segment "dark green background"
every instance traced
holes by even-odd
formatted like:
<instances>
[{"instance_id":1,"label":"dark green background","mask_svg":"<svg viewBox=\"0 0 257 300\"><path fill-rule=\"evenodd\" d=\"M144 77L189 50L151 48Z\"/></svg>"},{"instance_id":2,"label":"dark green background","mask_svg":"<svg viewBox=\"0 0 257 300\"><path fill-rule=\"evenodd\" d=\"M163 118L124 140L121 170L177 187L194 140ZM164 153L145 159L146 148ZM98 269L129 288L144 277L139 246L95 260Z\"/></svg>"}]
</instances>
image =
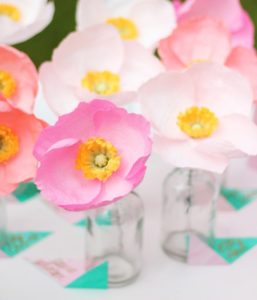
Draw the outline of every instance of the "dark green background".
<instances>
[{"instance_id":1,"label":"dark green background","mask_svg":"<svg viewBox=\"0 0 257 300\"><path fill-rule=\"evenodd\" d=\"M77 0L54 0L56 8L54 18L52 23L42 32L30 40L15 46L21 50L29 54L29 55L38 67L42 62L50 59L51 57L52 51L67 34L75 29L75 12L76 4ZM242 5L247 9L257 27L257 0L242 0Z\"/></svg>"}]
</instances>

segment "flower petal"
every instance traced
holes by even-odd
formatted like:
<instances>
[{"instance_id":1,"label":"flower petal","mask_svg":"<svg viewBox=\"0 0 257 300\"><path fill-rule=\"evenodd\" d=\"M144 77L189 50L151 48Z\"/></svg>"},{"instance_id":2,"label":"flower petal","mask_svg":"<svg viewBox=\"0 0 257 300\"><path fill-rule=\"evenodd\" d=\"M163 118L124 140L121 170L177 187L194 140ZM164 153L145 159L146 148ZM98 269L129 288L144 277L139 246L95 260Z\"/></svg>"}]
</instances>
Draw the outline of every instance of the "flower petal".
<instances>
[{"instance_id":1,"label":"flower petal","mask_svg":"<svg viewBox=\"0 0 257 300\"><path fill-rule=\"evenodd\" d=\"M229 32L227 30L221 23L209 18L196 18L180 24L173 32L170 37L165 39L160 42L159 51L161 57L164 63L169 69L178 60L184 64L184 66L189 66L198 61L209 61L223 64L229 54L231 49ZM173 62L174 58L175 62Z\"/></svg>"},{"instance_id":2,"label":"flower petal","mask_svg":"<svg viewBox=\"0 0 257 300\"><path fill-rule=\"evenodd\" d=\"M103 184L101 193L99 195L92 203L92 208L101 207L105 205L108 205L116 201L117 201L125 196L129 193L130 193L133 188L133 187L132 183L131 183L120 176L116 174L114 174Z\"/></svg>"},{"instance_id":3,"label":"flower petal","mask_svg":"<svg viewBox=\"0 0 257 300\"><path fill-rule=\"evenodd\" d=\"M243 11L241 15L241 21L242 25L241 28L231 33L233 38L232 40L232 44L235 48L235 46L243 46L249 48L253 48L254 46L254 34L255 30L254 25L251 19L247 13Z\"/></svg>"},{"instance_id":4,"label":"flower petal","mask_svg":"<svg viewBox=\"0 0 257 300\"><path fill-rule=\"evenodd\" d=\"M26 25L20 28L16 27L18 28L14 31L13 29L13 33L9 35L6 35L4 39L1 39L1 42L7 44L14 44L22 42L27 40L44 30L52 20L54 13L54 4L52 3L47 3L41 10L38 16L34 22L28 25Z\"/></svg>"},{"instance_id":5,"label":"flower petal","mask_svg":"<svg viewBox=\"0 0 257 300\"><path fill-rule=\"evenodd\" d=\"M125 57L124 62L121 69L120 74L122 82L122 90L127 91L136 91L144 83L155 76L162 72L164 69L162 65L156 57L149 51L139 44L135 42L125 42L124 45L125 53Z\"/></svg>"},{"instance_id":6,"label":"flower petal","mask_svg":"<svg viewBox=\"0 0 257 300\"><path fill-rule=\"evenodd\" d=\"M69 147L55 149L46 153L41 162L35 181L42 193L46 198L46 199L63 208L74 211L83 210L91 206L91 202L98 196L101 191L102 182L95 180L88 180L83 176L82 172L75 170L75 164L76 154L78 150L78 143Z\"/></svg>"},{"instance_id":7,"label":"flower petal","mask_svg":"<svg viewBox=\"0 0 257 300\"><path fill-rule=\"evenodd\" d=\"M81 31L90 26L98 24L103 23L108 19L109 13L108 9L103 0L78 0L77 6L76 13L77 31Z\"/></svg>"},{"instance_id":8,"label":"flower petal","mask_svg":"<svg viewBox=\"0 0 257 300\"><path fill-rule=\"evenodd\" d=\"M176 19L174 10L172 4L165 0L146 0L134 5L130 12L130 17L135 23L138 27L140 36L139 41L145 46L150 48L156 46L159 40L169 35L175 27L176 23Z\"/></svg>"},{"instance_id":9,"label":"flower petal","mask_svg":"<svg viewBox=\"0 0 257 300\"><path fill-rule=\"evenodd\" d=\"M46 125L45 123L37 119L32 115L26 114L18 110L12 110L8 112L1 112L0 115L1 123L11 128L17 135L19 139L19 151L17 155L6 164L5 174L7 182L11 184L15 184L32 179L35 175L37 166L37 162L33 155L33 150L35 142L37 139L39 134Z\"/></svg>"},{"instance_id":10,"label":"flower petal","mask_svg":"<svg viewBox=\"0 0 257 300\"><path fill-rule=\"evenodd\" d=\"M230 155L230 158L241 157L244 153L248 155L257 155L257 126L248 118L244 116L240 115L231 115L225 117L221 119L218 129L211 138L198 145L200 150L205 151L209 153L212 152L220 151L221 154L226 155Z\"/></svg>"},{"instance_id":11,"label":"flower petal","mask_svg":"<svg viewBox=\"0 0 257 300\"><path fill-rule=\"evenodd\" d=\"M127 176L132 169L134 165L138 160L140 158L149 156L151 152L151 146L152 142L149 138L150 131L150 127L149 123L145 121L144 117L134 114L129 114L123 109L118 109L111 111L107 115L105 111L100 111L94 114L95 133L96 135L109 141L113 144L118 151L118 153L121 158L121 165L118 171L117 170L117 175L122 176Z\"/></svg>"},{"instance_id":12,"label":"flower petal","mask_svg":"<svg viewBox=\"0 0 257 300\"><path fill-rule=\"evenodd\" d=\"M9 195L10 194L17 188L18 184L13 184L6 181L5 168L6 170L5 166L0 166L0 197L4 197Z\"/></svg>"},{"instance_id":13,"label":"flower petal","mask_svg":"<svg viewBox=\"0 0 257 300\"><path fill-rule=\"evenodd\" d=\"M254 49L250 49L242 47L237 47L232 50L226 62L227 66L238 71L248 79L251 84L253 90L254 96L254 100L257 101L257 57L256 52Z\"/></svg>"},{"instance_id":14,"label":"flower petal","mask_svg":"<svg viewBox=\"0 0 257 300\"><path fill-rule=\"evenodd\" d=\"M250 18L246 12L242 7L239 0L225 0L227 1L219 0L187 0L185 4L181 4L181 0L176 0L175 6L177 14L179 21L183 21L191 19L195 17L201 17L203 16L212 18L222 22L228 28L232 35L232 40L233 46L239 46L239 45L251 48L254 43L254 26Z\"/></svg>"},{"instance_id":15,"label":"flower petal","mask_svg":"<svg viewBox=\"0 0 257 300\"><path fill-rule=\"evenodd\" d=\"M57 115L61 115L61 114L70 112L78 106L79 100L75 97L74 92L71 86L66 85L59 76L56 71L54 66L52 62L47 62L41 65L39 74L41 83L42 83L43 93L47 102L51 108Z\"/></svg>"},{"instance_id":16,"label":"flower petal","mask_svg":"<svg viewBox=\"0 0 257 300\"><path fill-rule=\"evenodd\" d=\"M230 29L237 29L240 25L240 17L242 8L239 0L225 0L227 1L219 0L195 0L191 5L189 9L181 16L181 20L190 19L197 17L208 16L221 21Z\"/></svg>"},{"instance_id":17,"label":"flower petal","mask_svg":"<svg viewBox=\"0 0 257 300\"><path fill-rule=\"evenodd\" d=\"M31 113L33 109L36 95L38 90L38 78L37 71L33 63L30 59L26 54L19 51L14 48L4 45L0 45L0 70L9 72L16 82L16 90L12 97L11 95L10 103L14 106L28 113Z\"/></svg>"},{"instance_id":18,"label":"flower petal","mask_svg":"<svg viewBox=\"0 0 257 300\"><path fill-rule=\"evenodd\" d=\"M90 104L86 103L80 103L76 109L71 113L61 116L57 122L54 126L50 126L43 131L39 137L37 142L35 146L34 154L39 161L43 159L44 156L54 144L67 139L83 140L83 141L95 135L95 130L92 124L94 124L94 116L96 112L104 112L104 115L108 115L109 112L115 108L115 107L111 102L98 100L93 100Z\"/></svg>"},{"instance_id":19,"label":"flower petal","mask_svg":"<svg viewBox=\"0 0 257 300\"><path fill-rule=\"evenodd\" d=\"M219 117L231 114L241 114L246 116L250 116L252 108L253 95L249 83L246 78L245 78L237 72L221 65L208 63L200 63L195 65L188 70L188 75L194 83L195 90L194 97L195 103L199 106L203 106L208 108L212 111Z\"/></svg>"},{"instance_id":20,"label":"flower petal","mask_svg":"<svg viewBox=\"0 0 257 300\"><path fill-rule=\"evenodd\" d=\"M157 131L161 132L164 136L184 140L186 137L177 126L177 117L179 113L184 111L188 108L192 106L193 102L192 100L194 96L194 88L191 78L184 72L166 72L150 80L139 89L138 98L141 104L141 108L143 113Z\"/></svg>"},{"instance_id":21,"label":"flower petal","mask_svg":"<svg viewBox=\"0 0 257 300\"><path fill-rule=\"evenodd\" d=\"M56 71L66 84L77 86L81 86L81 81L88 71L102 71L107 70L114 73L119 73L123 60L123 44L117 31L112 26L106 25L96 25L79 32L74 32L69 34L54 51L53 56L53 61Z\"/></svg>"},{"instance_id":22,"label":"flower petal","mask_svg":"<svg viewBox=\"0 0 257 300\"><path fill-rule=\"evenodd\" d=\"M222 173L228 165L228 159L224 156L213 153L203 152L199 151L197 148L198 143L192 146L192 141L189 140L185 141L177 141L164 138L160 136L155 136L154 140L155 150L164 160L170 163L174 166L182 168L192 168L201 169L217 173Z\"/></svg>"}]
</instances>

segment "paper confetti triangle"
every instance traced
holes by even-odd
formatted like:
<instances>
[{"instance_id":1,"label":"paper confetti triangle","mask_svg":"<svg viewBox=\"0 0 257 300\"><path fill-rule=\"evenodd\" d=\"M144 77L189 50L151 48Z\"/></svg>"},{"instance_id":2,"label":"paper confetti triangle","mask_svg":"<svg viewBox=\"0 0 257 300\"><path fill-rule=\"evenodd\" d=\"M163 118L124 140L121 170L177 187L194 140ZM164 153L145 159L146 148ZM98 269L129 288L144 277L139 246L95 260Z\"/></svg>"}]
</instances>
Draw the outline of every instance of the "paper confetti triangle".
<instances>
[{"instance_id":1,"label":"paper confetti triangle","mask_svg":"<svg viewBox=\"0 0 257 300\"><path fill-rule=\"evenodd\" d=\"M4 252L7 256L12 257L29 248L33 245L37 243L51 234L51 232L16 232L14 233L8 233L7 237L7 241L5 245L1 247L2 252Z\"/></svg>"},{"instance_id":2,"label":"paper confetti triangle","mask_svg":"<svg viewBox=\"0 0 257 300\"><path fill-rule=\"evenodd\" d=\"M40 191L37 189L36 185L32 182L28 182L26 183L21 183L18 187L13 193L13 194L18 201L23 203L29 200L35 196L35 195L39 194Z\"/></svg>"},{"instance_id":3,"label":"paper confetti triangle","mask_svg":"<svg viewBox=\"0 0 257 300\"><path fill-rule=\"evenodd\" d=\"M105 262L91 269L78 278L77 279L66 286L68 288L78 288L107 289L108 287L108 262Z\"/></svg>"},{"instance_id":4,"label":"paper confetti triangle","mask_svg":"<svg viewBox=\"0 0 257 300\"><path fill-rule=\"evenodd\" d=\"M97 216L96 221L97 224L101 226L107 226L112 225L112 216L111 211L106 211L102 214Z\"/></svg>"},{"instance_id":5,"label":"paper confetti triangle","mask_svg":"<svg viewBox=\"0 0 257 300\"><path fill-rule=\"evenodd\" d=\"M201 239L194 235L190 235L190 244L188 256L188 263L194 265L226 265L228 264L224 258L223 258L218 254L203 241Z\"/></svg>"},{"instance_id":6,"label":"paper confetti triangle","mask_svg":"<svg viewBox=\"0 0 257 300\"><path fill-rule=\"evenodd\" d=\"M257 238L217 238L211 242L209 240L208 244L213 250L226 260L230 264L234 262L252 248L257 245Z\"/></svg>"},{"instance_id":7,"label":"paper confetti triangle","mask_svg":"<svg viewBox=\"0 0 257 300\"><path fill-rule=\"evenodd\" d=\"M95 220L96 224L100 226L110 226L112 224L112 220L111 211L107 211L102 214L97 216ZM76 226L87 227L88 225L89 220L86 218L85 218L75 223Z\"/></svg>"},{"instance_id":8,"label":"paper confetti triangle","mask_svg":"<svg viewBox=\"0 0 257 300\"><path fill-rule=\"evenodd\" d=\"M241 209L252 202L256 199L257 199L257 190L253 190L245 191L235 189L231 189L223 187L221 190L221 195L232 205L234 209L239 210Z\"/></svg>"},{"instance_id":9,"label":"paper confetti triangle","mask_svg":"<svg viewBox=\"0 0 257 300\"><path fill-rule=\"evenodd\" d=\"M87 218L86 220L85 218L81 220L74 224L77 226L84 227L86 228L88 225Z\"/></svg>"}]
</instances>

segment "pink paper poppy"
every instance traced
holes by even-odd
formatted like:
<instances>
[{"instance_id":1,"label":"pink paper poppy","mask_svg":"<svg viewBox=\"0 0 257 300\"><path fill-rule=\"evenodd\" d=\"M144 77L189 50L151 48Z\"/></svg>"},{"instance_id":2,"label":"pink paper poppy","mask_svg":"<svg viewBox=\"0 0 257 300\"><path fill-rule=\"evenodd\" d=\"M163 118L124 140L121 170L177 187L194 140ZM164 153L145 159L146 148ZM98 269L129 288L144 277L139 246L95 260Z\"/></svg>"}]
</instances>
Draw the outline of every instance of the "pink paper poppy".
<instances>
[{"instance_id":1,"label":"pink paper poppy","mask_svg":"<svg viewBox=\"0 0 257 300\"><path fill-rule=\"evenodd\" d=\"M163 66L156 57L136 42L123 42L115 29L108 25L97 25L84 30L86 31L72 33L65 38L54 52L52 61L43 64L40 69L40 77L43 87L43 91L46 99L51 108L58 114L66 113L75 109L80 101L89 101L95 98L108 99L119 104L127 104L135 99L137 89L146 81L163 71Z\"/></svg>"},{"instance_id":2,"label":"pink paper poppy","mask_svg":"<svg viewBox=\"0 0 257 300\"><path fill-rule=\"evenodd\" d=\"M0 94L7 100L9 104L28 113L32 113L33 108L38 89L38 76L37 71L34 65L30 59L26 54L19 51L9 46L4 45L0 45Z\"/></svg>"},{"instance_id":3,"label":"pink paper poppy","mask_svg":"<svg viewBox=\"0 0 257 300\"><path fill-rule=\"evenodd\" d=\"M254 25L246 11L242 7L239 0L188 0L184 3L180 0L174 0L174 4L179 22L189 20L196 17L210 17L222 22L227 27L230 32L232 36L232 42L233 46L242 46L252 48L254 44Z\"/></svg>"},{"instance_id":4,"label":"pink paper poppy","mask_svg":"<svg viewBox=\"0 0 257 300\"><path fill-rule=\"evenodd\" d=\"M110 24L117 29L121 37L125 40L136 40L149 49L155 47L159 41L159 40L169 35L176 25L176 18L172 3L167 0L121 0L117 1L95 0L79 0L77 8L77 29L80 31L97 24L105 23Z\"/></svg>"},{"instance_id":5,"label":"pink paper poppy","mask_svg":"<svg viewBox=\"0 0 257 300\"><path fill-rule=\"evenodd\" d=\"M257 155L257 126L251 121L252 99L252 94L249 84L246 79L236 72L218 64L208 63L195 64L185 71L169 72L163 73L142 86L139 92L139 99L142 105L142 111L152 124L156 132L154 141L156 150L163 158L175 166L182 167L197 168L222 173L231 159L247 155Z\"/></svg>"},{"instance_id":6,"label":"pink paper poppy","mask_svg":"<svg viewBox=\"0 0 257 300\"><path fill-rule=\"evenodd\" d=\"M197 18L184 22L180 23L170 36L160 42L159 49L159 53L164 64L169 70L175 70L189 67L194 63L206 61L224 64L229 67L238 71L250 81L254 92L254 99L257 99L257 58L256 51L253 49L245 48L240 46L233 48L231 42L231 36L228 30L224 26L223 24L210 18L206 18Z\"/></svg>"},{"instance_id":7,"label":"pink paper poppy","mask_svg":"<svg viewBox=\"0 0 257 300\"><path fill-rule=\"evenodd\" d=\"M11 193L21 183L33 179L35 175L37 167L37 162L33 155L33 148L40 132L46 125L45 123L39 120L34 116L13 108L10 105L8 110L6 105L4 111L0 111L0 196L5 196Z\"/></svg>"},{"instance_id":8,"label":"pink paper poppy","mask_svg":"<svg viewBox=\"0 0 257 300\"><path fill-rule=\"evenodd\" d=\"M146 163L151 151L150 128L149 124L142 116L128 113L124 109L116 107L113 103L103 100L95 100L89 103L82 103L72 112L59 118L58 122L44 130L37 141L34 153L40 164L35 182L41 190L46 199L67 210L80 211L109 204L123 197L136 187L143 179L146 169Z\"/></svg>"}]
</instances>

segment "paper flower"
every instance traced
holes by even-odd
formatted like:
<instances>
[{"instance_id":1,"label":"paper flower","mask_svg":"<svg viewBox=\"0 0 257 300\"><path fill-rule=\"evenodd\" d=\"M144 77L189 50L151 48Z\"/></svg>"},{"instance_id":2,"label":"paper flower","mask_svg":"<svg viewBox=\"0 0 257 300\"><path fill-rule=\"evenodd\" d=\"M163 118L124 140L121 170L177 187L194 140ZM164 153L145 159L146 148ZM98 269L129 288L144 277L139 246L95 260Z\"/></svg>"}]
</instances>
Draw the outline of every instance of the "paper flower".
<instances>
[{"instance_id":1,"label":"paper flower","mask_svg":"<svg viewBox=\"0 0 257 300\"><path fill-rule=\"evenodd\" d=\"M136 42L128 42L124 43L115 29L107 25L97 25L84 31L72 33L61 42L60 46L54 51L52 62L47 62L42 65L40 69L40 77L43 87L43 91L46 99L52 110L58 114L66 113L75 109L80 101L89 101L95 98L109 99L119 104L125 104L135 99L137 89L145 82L149 79L155 76L163 70L163 66L158 59Z\"/></svg>"},{"instance_id":2,"label":"paper flower","mask_svg":"<svg viewBox=\"0 0 257 300\"><path fill-rule=\"evenodd\" d=\"M148 48L154 47L159 41L161 39L167 36L173 29L175 27L176 21L174 10L172 4L167 0L157 0L117 1L95 0L79 0L77 8L77 29L80 31L93 25L104 23L110 24L118 30L122 39L127 40L136 40Z\"/></svg>"},{"instance_id":3,"label":"paper flower","mask_svg":"<svg viewBox=\"0 0 257 300\"><path fill-rule=\"evenodd\" d=\"M185 71L169 72L163 73L142 86L139 92L139 99L142 105L142 111L153 126L156 132L154 143L156 150L163 158L175 166L202 169L222 173L229 163L230 159L245 155L257 155L257 128L251 120L252 96L250 87L246 79L236 72L220 65L208 63L202 63L194 65Z\"/></svg>"},{"instance_id":4,"label":"paper flower","mask_svg":"<svg viewBox=\"0 0 257 300\"><path fill-rule=\"evenodd\" d=\"M229 30L232 36L232 42L233 46L238 46L240 45L245 47L252 48L254 44L254 26L248 14L242 7L239 0L188 0L182 4L182 0L174 0L174 5L176 9L177 15L179 22L191 19L197 17L211 17L217 20L222 22Z\"/></svg>"},{"instance_id":5,"label":"paper flower","mask_svg":"<svg viewBox=\"0 0 257 300\"><path fill-rule=\"evenodd\" d=\"M32 37L43 30L51 21L53 16L54 10L54 5L46 0L0 0L0 43L10 44L14 44L22 42Z\"/></svg>"},{"instance_id":6,"label":"paper flower","mask_svg":"<svg viewBox=\"0 0 257 300\"><path fill-rule=\"evenodd\" d=\"M123 108L118 108L109 101L95 100L89 103L82 103L71 113L60 117L56 125L49 127L43 131L35 147L35 155L40 164L36 178L36 183L41 190L45 198L64 209L78 211L109 204L123 197L136 187L143 179L146 169L145 163L151 152L151 142L149 138L150 128L149 124L142 116L128 113Z\"/></svg>"},{"instance_id":7,"label":"paper flower","mask_svg":"<svg viewBox=\"0 0 257 300\"><path fill-rule=\"evenodd\" d=\"M196 18L179 24L179 25L170 36L160 42L159 49L159 53L164 64L170 70L186 68L197 62L209 61L227 65L229 67L238 71L250 81L254 92L254 99L257 100L257 58L255 50L239 46L239 47L232 48L230 34L223 24L212 19L202 17L204 18Z\"/></svg>"},{"instance_id":8,"label":"paper flower","mask_svg":"<svg viewBox=\"0 0 257 300\"><path fill-rule=\"evenodd\" d=\"M32 179L36 172L37 166L37 162L33 155L33 148L40 132L46 125L45 123L39 120L34 116L13 108L10 105L9 108L4 111L0 111L0 196L5 196L11 193L21 183Z\"/></svg>"},{"instance_id":9,"label":"paper flower","mask_svg":"<svg viewBox=\"0 0 257 300\"><path fill-rule=\"evenodd\" d=\"M24 111L28 113L32 112L34 104L38 89L38 77L37 70L28 56L12 47L0 44L0 93L3 96L2 101L8 101L11 105Z\"/></svg>"}]
</instances>

